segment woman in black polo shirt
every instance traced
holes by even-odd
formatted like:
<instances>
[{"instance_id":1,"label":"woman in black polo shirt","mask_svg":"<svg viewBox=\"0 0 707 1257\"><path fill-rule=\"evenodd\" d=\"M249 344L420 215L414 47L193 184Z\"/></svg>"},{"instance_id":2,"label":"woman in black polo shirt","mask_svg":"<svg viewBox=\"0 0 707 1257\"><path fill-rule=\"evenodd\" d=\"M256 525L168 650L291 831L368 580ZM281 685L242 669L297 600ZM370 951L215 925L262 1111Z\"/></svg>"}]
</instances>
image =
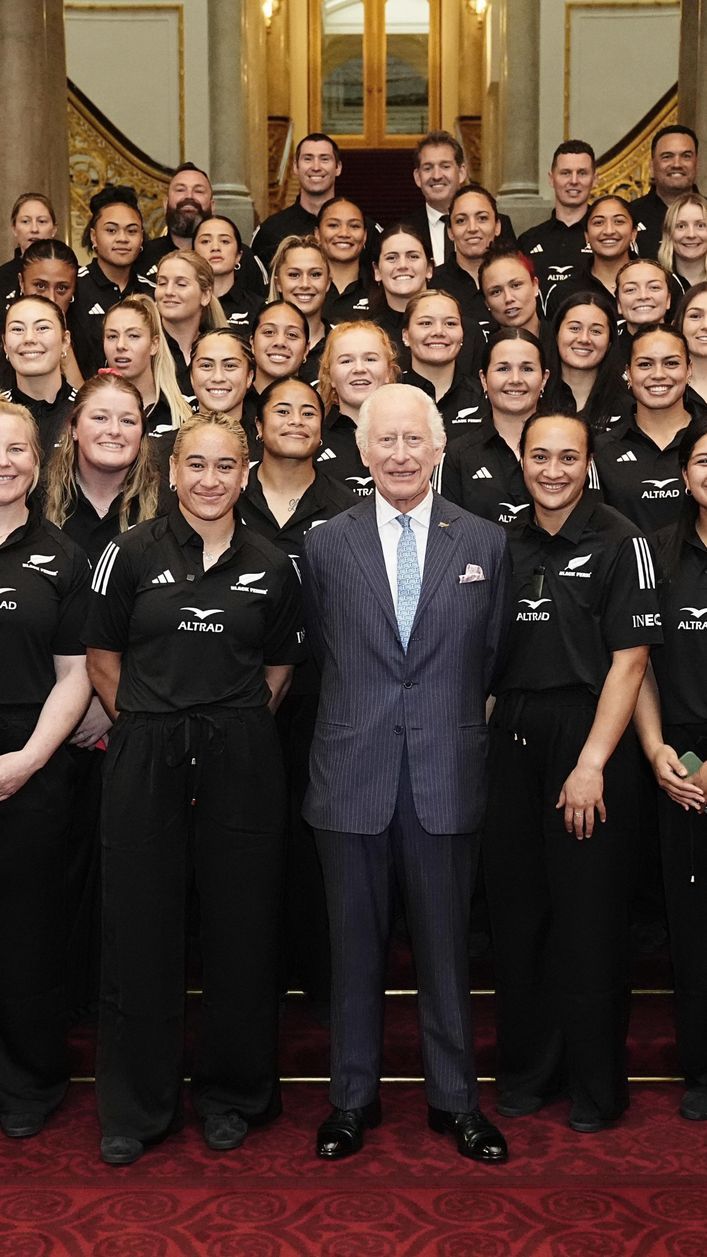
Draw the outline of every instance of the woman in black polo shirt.
<instances>
[{"instance_id":1,"label":"woman in black polo shirt","mask_svg":"<svg viewBox=\"0 0 707 1257\"><path fill-rule=\"evenodd\" d=\"M158 473L153 466L141 397L132 383L111 372L93 377L80 389L62 437L47 466L43 480L44 516L81 547L94 567L107 543L136 523L154 517L158 508ZM100 945L99 820L103 742L113 723L95 694L83 719L71 739L76 779L68 871L69 914L68 969L69 1006L77 1015L97 1001Z\"/></svg>"},{"instance_id":2,"label":"woman in black polo shirt","mask_svg":"<svg viewBox=\"0 0 707 1257\"><path fill-rule=\"evenodd\" d=\"M340 481L344 481L357 496L367 496L373 492L372 478L361 460L355 437L360 409L365 399L383 384L399 380L399 371L395 349L386 332L373 321L363 320L336 325L330 334L321 361L318 389L326 408L326 419L322 436L322 449L316 460L328 474Z\"/></svg>"},{"instance_id":3,"label":"woman in black polo shirt","mask_svg":"<svg viewBox=\"0 0 707 1257\"><path fill-rule=\"evenodd\" d=\"M707 1120L707 860L705 803L707 799L707 774L703 764L696 776L681 763L679 757L690 751L703 761L707 758L707 702L704 679L707 668L707 639L705 635L707 579L707 420L701 416L687 428L679 445L679 462L689 495L685 497L677 524L656 534L658 587L664 643L651 651L652 670L647 673L636 710L636 723L642 744L661 790L658 801L663 873L675 986L675 1009L679 1060L686 1084L679 1111L688 1120Z\"/></svg>"},{"instance_id":4,"label":"woman in black polo shirt","mask_svg":"<svg viewBox=\"0 0 707 1257\"><path fill-rule=\"evenodd\" d=\"M426 288L433 272L433 259L423 238L415 228L405 223L395 222L386 227L380 237L378 258L373 266L374 278L378 287L371 299L369 317L387 333L395 347L402 367L409 367L409 353L403 342L402 331L404 314L408 301Z\"/></svg>"},{"instance_id":5,"label":"woman in black polo shirt","mask_svg":"<svg viewBox=\"0 0 707 1257\"><path fill-rule=\"evenodd\" d=\"M303 381L292 377L271 383L258 400L257 421L261 461L251 469L246 489L237 504L243 522L287 555L301 574L307 533L356 503L350 488L327 475L327 465L313 462L321 447L323 404L317 392ZM276 715L286 766L289 795L283 941L282 986L301 985L308 995L313 1013L320 1019L328 1014L330 977L328 922L322 878L312 830L300 816L309 778L308 761L318 702L319 684L316 668L309 659L296 668L291 687Z\"/></svg>"},{"instance_id":6,"label":"woman in black polo shirt","mask_svg":"<svg viewBox=\"0 0 707 1257\"><path fill-rule=\"evenodd\" d=\"M104 314L125 296L142 290L152 296L153 289L149 281L139 276L136 267L144 242L144 228L142 216L134 189L108 185L90 199L92 216L83 233L82 242L84 248L95 256L88 266L80 269L75 297L73 318L77 359L85 380L93 375L104 363L102 335Z\"/></svg>"},{"instance_id":7,"label":"woman in black polo shirt","mask_svg":"<svg viewBox=\"0 0 707 1257\"><path fill-rule=\"evenodd\" d=\"M141 396L149 433L156 433L174 429L193 413L177 382L174 364L161 324L155 302L144 294L133 294L112 308L104 318L103 339L105 359L109 367L134 384Z\"/></svg>"},{"instance_id":8,"label":"woman in black polo shirt","mask_svg":"<svg viewBox=\"0 0 707 1257\"><path fill-rule=\"evenodd\" d=\"M199 254L191 250L175 250L161 257L157 267L154 296L168 345L174 360L179 387L185 394L189 392L189 368L193 345L199 334L227 324L224 311L214 293L214 274L208 262Z\"/></svg>"},{"instance_id":9,"label":"woman in black polo shirt","mask_svg":"<svg viewBox=\"0 0 707 1257\"><path fill-rule=\"evenodd\" d=\"M249 289L241 263L243 254L242 240L236 224L229 218L222 215L213 215L203 220L193 234L193 249L211 265L214 276L214 295L219 301L230 326L239 329L244 336L250 335L254 317L265 302L262 279L254 290Z\"/></svg>"},{"instance_id":10,"label":"woman in black polo shirt","mask_svg":"<svg viewBox=\"0 0 707 1257\"><path fill-rule=\"evenodd\" d=\"M196 415L179 428L169 469L176 496L170 514L137 526L108 545L95 569L86 635L90 675L109 715L116 716L105 764L102 829L104 863L102 988L97 1083L104 1161L127 1165L180 1124L183 1056L185 898L192 873L199 893L204 996L201 1034L192 1069L192 1094L208 1146L219 1151L239 1147L250 1125L276 1117L281 1108L277 1072L277 946L286 790L273 715L302 651L300 589L291 561L233 517L248 472L247 442L241 427L223 415Z\"/></svg>"},{"instance_id":11,"label":"woman in black polo shirt","mask_svg":"<svg viewBox=\"0 0 707 1257\"><path fill-rule=\"evenodd\" d=\"M627 375L636 410L597 437L595 458L604 500L649 534L674 522L679 511L683 487L678 461L678 448L682 434L692 416L685 397L691 374L690 358L685 338L673 328L661 325L637 331L632 342Z\"/></svg>"},{"instance_id":12,"label":"woman in black polo shirt","mask_svg":"<svg viewBox=\"0 0 707 1257\"><path fill-rule=\"evenodd\" d=\"M677 306L672 327L683 334L688 345L692 370L689 386L686 391L686 401L694 409L707 409L707 281L703 281L687 291Z\"/></svg>"},{"instance_id":13,"label":"woman in black polo shirt","mask_svg":"<svg viewBox=\"0 0 707 1257\"><path fill-rule=\"evenodd\" d=\"M52 239L39 239L28 246L23 255L19 268L19 292L13 295L42 296L54 302L63 313L72 340L66 350L66 357L63 362L63 375L72 387L79 388L83 382L83 376L78 364L73 346L74 328L74 302L79 266L76 254L63 240Z\"/></svg>"},{"instance_id":14,"label":"woman in black polo shirt","mask_svg":"<svg viewBox=\"0 0 707 1257\"><path fill-rule=\"evenodd\" d=\"M403 340L411 355L411 369L404 373L402 382L421 388L433 397L444 421L448 444L466 434L480 423L484 412L482 391L479 381L461 370L460 357L464 340L464 329L460 304L454 297L443 291L427 290L408 301L403 320Z\"/></svg>"},{"instance_id":15,"label":"woman in black polo shirt","mask_svg":"<svg viewBox=\"0 0 707 1257\"><path fill-rule=\"evenodd\" d=\"M86 558L74 543L26 503L39 478L40 448L36 425L26 408L0 402L0 835L0 1127L10 1138L36 1135L63 1097L67 1086L65 967L65 878L72 783L71 762L64 744L88 705L90 691L79 634L84 623L89 570Z\"/></svg>"},{"instance_id":16,"label":"woman in black polo shirt","mask_svg":"<svg viewBox=\"0 0 707 1257\"><path fill-rule=\"evenodd\" d=\"M530 503L519 460L519 445L524 423L537 410L548 376L541 342L525 329L499 330L486 345L480 377L491 414L485 412L478 427L453 444L445 454L442 466L441 491L445 497L475 514L499 523L511 523L517 517L527 515Z\"/></svg>"},{"instance_id":17,"label":"woman in black polo shirt","mask_svg":"<svg viewBox=\"0 0 707 1257\"><path fill-rule=\"evenodd\" d=\"M60 439L77 393L62 376L62 365L70 344L64 314L56 304L46 297L18 297L9 305L5 317L3 347L15 375L15 384L8 392L9 400L27 407L38 424L43 458L48 457Z\"/></svg>"},{"instance_id":18,"label":"woman in black polo shirt","mask_svg":"<svg viewBox=\"0 0 707 1257\"><path fill-rule=\"evenodd\" d=\"M513 609L506 662L496 684L497 699L491 722L489 801L483 848L497 984L499 1111L509 1117L534 1113L559 1092L570 1092L570 1127L582 1133L596 1132L621 1115L628 1102L625 1054L628 999L628 907L635 840L632 783L638 764L635 740L627 729L644 673L650 645L661 641L651 551L639 530L585 491L593 433L581 418L554 414L532 417L525 425L519 450L532 507L508 532L513 572Z\"/></svg>"},{"instance_id":19,"label":"woman in black polo shirt","mask_svg":"<svg viewBox=\"0 0 707 1257\"><path fill-rule=\"evenodd\" d=\"M619 419L628 415L632 406L631 395L622 378L623 364L616 354L617 330L615 311L608 299L598 292L580 291L571 295L559 306L553 322L560 365L561 382L556 388L556 400L583 415L594 430L602 431Z\"/></svg>"},{"instance_id":20,"label":"woman in black polo shirt","mask_svg":"<svg viewBox=\"0 0 707 1257\"><path fill-rule=\"evenodd\" d=\"M255 363L255 373L253 385L254 394L260 394L273 381L298 372L306 360L309 331L306 315L292 302L284 300L266 302L256 317L251 341Z\"/></svg>"},{"instance_id":21,"label":"woman in black polo shirt","mask_svg":"<svg viewBox=\"0 0 707 1257\"><path fill-rule=\"evenodd\" d=\"M325 301L324 315L327 320L336 324L361 318L368 318L370 277L362 258L367 238L365 219L361 209L346 197L333 197L322 206L317 217L316 235L329 266L331 278Z\"/></svg>"},{"instance_id":22,"label":"woman in black polo shirt","mask_svg":"<svg viewBox=\"0 0 707 1257\"><path fill-rule=\"evenodd\" d=\"M323 320L322 313L330 277L329 266L320 244L315 236L287 236L280 244L273 258L269 296L271 301L281 298L292 303L307 317L308 331L307 361L300 369L300 375L309 382L316 382L320 358L331 326Z\"/></svg>"}]
</instances>

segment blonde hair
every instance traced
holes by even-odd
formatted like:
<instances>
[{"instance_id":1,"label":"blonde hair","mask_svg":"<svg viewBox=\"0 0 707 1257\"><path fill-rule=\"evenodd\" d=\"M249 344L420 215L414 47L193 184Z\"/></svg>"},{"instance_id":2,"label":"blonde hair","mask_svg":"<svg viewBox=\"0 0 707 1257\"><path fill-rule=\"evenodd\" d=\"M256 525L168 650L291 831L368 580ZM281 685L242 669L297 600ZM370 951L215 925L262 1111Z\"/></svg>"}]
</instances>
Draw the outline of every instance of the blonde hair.
<instances>
[{"instance_id":1,"label":"blonde hair","mask_svg":"<svg viewBox=\"0 0 707 1257\"><path fill-rule=\"evenodd\" d=\"M658 251L658 261L669 272L674 271L675 253L673 234L676 223L680 215L688 205L698 206L707 222L707 200L697 192L689 192L680 196L669 206L664 219L661 240ZM702 261L703 271L703 278L707 280L707 257L703 257Z\"/></svg>"},{"instance_id":2,"label":"blonde hair","mask_svg":"<svg viewBox=\"0 0 707 1257\"><path fill-rule=\"evenodd\" d=\"M287 256L290 251L298 248L312 250L319 254L324 269L330 275L330 267L319 240L313 234L301 235L292 234L283 238L274 254L270 270L270 281L268 295L268 301L280 300L283 294L278 282L278 273L286 262Z\"/></svg>"},{"instance_id":3,"label":"blonde hair","mask_svg":"<svg viewBox=\"0 0 707 1257\"><path fill-rule=\"evenodd\" d=\"M121 503L119 515L119 532L125 532L131 525L131 509L134 502L138 504L138 522L153 518L157 514L159 479L159 473L153 462L140 393L132 383L119 375L110 373L93 377L84 383L77 395L75 405L64 433L50 460L45 473L45 516L61 529L75 511L78 499L77 477L79 456L79 447L74 435L77 421L83 409L95 395L107 388L115 388L132 398L138 406L143 429L140 445L136 458L126 473L121 492Z\"/></svg>"},{"instance_id":4,"label":"blonde hair","mask_svg":"<svg viewBox=\"0 0 707 1257\"><path fill-rule=\"evenodd\" d=\"M327 338L320 362L319 369L318 390L328 410L337 402L338 398L331 379L331 369L335 347L342 336L350 332L360 330L375 334L380 341L388 366L391 383L398 382L401 374L395 347L385 331L375 323L369 320L343 322L336 325Z\"/></svg>"},{"instance_id":5,"label":"blonde hair","mask_svg":"<svg viewBox=\"0 0 707 1257\"><path fill-rule=\"evenodd\" d=\"M240 458L247 464L249 460L248 440L241 423L222 412L206 411L194 414L181 425L176 436L172 455L175 461L179 460L185 439L192 433L204 427L217 427L233 435L240 447Z\"/></svg>"},{"instance_id":6,"label":"blonde hair","mask_svg":"<svg viewBox=\"0 0 707 1257\"><path fill-rule=\"evenodd\" d=\"M228 321L220 302L214 295L215 276L213 270L208 261L194 250L174 250L161 258L157 267L157 276L165 263L170 260L177 260L186 263L192 270L202 293L210 292L210 300L207 306L203 307L198 331L202 332L226 325Z\"/></svg>"},{"instance_id":7,"label":"blonde hair","mask_svg":"<svg viewBox=\"0 0 707 1257\"><path fill-rule=\"evenodd\" d=\"M125 298L110 309L104 317L103 326L105 335L106 324L113 313L122 310L134 311L146 327L151 339L158 339L157 353L151 357L151 371L158 397L162 393L168 404L173 427L177 428L193 413L180 390L177 382L174 360L168 346L157 308L153 299L145 294L137 293Z\"/></svg>"},{"instance_id":8,"label":"blonde hair","mask_svg":"<svg viewBox=\"0 0 707 1257\"><path fill-rule=\"evenodd\" d=\"M41 457L41 445L38 426L32 414L27 407L0 399L0 417L4 415L20 419L24 424L27 430L28 440L35 467L32 485L27 495L33 492L39 482Z\"/></svg>"}]
</instances>

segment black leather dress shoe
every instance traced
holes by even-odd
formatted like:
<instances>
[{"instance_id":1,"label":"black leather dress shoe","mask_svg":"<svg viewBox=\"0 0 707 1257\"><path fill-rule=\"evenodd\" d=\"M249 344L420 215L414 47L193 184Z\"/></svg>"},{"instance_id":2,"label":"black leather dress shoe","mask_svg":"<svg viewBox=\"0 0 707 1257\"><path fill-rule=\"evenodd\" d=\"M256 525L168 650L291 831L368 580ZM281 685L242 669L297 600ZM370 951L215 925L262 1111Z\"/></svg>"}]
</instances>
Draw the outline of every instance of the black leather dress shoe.
<instances>
[{"instance_id":1,"label":"black leather dress shoe","mask_svg":"<svg viewBox=\"0 0 707 1257\"><path fill-rule=\"evenodd\" d=\"M349 1109L333 1108L327 1118L318 1129L316 1143L316 1152L319 1157L329 1160L341 1159L352 1155L360 1150L363 1144L363 1129L379 1126L381 1119L380 1099L376 1099L364 1107Z\"/></svg>"},{"instance_id":2,"label":"black leather dress shoe","mask_svg":"<svg viewBox=\"0 0 707 1257\"><path fill-rule=\"evenodd\" d=\"M468 1112L450 1112L428 1107L428 1123L431 1129L439 1133L450 1133L454 1135L459 1153L464 1156L482 1162L499 1164L508 1160L508 1151L506 1142L502 1134L483 1114L478 1108Z\"/></svg>"},{"instance_id":3,"label":"black leather dress shoe","mask_svg":"<svg viewBox=\"0 0 707 1257\"><path fill-rule=\"evenodd\" d=\"M208 1115L204 1118L203 1125L204 1138L208 1147L216 1151L226 1151L239 1147L245 1139L248 1132L248 1126L244 1119L234 1112L221 1115Z\"/></svg>"},{"instance_id":4,"label":"black leather dress shoe","mask_svg":"<svg viewBox=\"0 0 707 1257\"><path fill-rule=\"evenodd\" d=\"M143 1142L131 1137L119 1136L105 1136L101 1139L100 1150L101 1157L104 1163L111 1165L128 1165L134 1163L143 1155L145 1148Z\"/></svg>"},{"instance_id":5,"label":"black leather dress shoe","mask_svg":"<svg viewBox=\"0 0 707 1257\"><path fill-rule=\"evenodd\" d=\"M44 1114L30 1113L5 1113L0 1115L0 1126L4 1134L10 1138L26 1138L34 1136L41 1132L45 1124L46 1118Z\"/></svg>"}]
</instances>

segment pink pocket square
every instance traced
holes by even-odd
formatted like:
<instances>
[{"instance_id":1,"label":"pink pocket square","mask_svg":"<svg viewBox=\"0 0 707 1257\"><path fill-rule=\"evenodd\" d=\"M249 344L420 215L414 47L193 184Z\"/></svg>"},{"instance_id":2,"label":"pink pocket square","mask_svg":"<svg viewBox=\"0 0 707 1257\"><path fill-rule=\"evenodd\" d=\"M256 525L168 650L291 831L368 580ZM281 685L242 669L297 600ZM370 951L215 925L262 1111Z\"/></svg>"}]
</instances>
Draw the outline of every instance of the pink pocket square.
<instances>
[{"instance_id":1,"label":"pink pocket square","mask_svg":"<svg viewBox=\"0 0 707 1257\"><path fill-rule=\"evenodd\" d=\"M462 584L485 580L485 576L483 570L478 564L466 564L465 572L459 576L459 583Z\"/></svg>"}]
</instances>

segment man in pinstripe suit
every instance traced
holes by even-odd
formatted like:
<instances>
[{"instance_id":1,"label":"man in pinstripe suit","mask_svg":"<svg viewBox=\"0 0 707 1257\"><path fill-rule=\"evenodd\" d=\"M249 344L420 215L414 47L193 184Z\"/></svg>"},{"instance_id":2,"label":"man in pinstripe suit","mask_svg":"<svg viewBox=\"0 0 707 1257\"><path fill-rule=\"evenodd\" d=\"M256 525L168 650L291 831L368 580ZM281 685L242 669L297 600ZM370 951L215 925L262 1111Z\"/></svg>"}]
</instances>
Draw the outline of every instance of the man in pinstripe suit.
<instances>
[{"instance_id":1,"label":"man in pinstripe suit","mask_svg":"<svg viewBox=\"0 0 707 1257\"><path fill-rule=\"evenodd\" d=\"M332 1111L317 1133L317 1155L335 1160L360 1150L365 1128L378 1125L385 964L394 878L404 901L418 975L420 1021L430 1127L453 1135L463 1156L497 1162L508 1158L504 1137L480 1112L472 1042L467 945L469 911L485 795L486 704L507 619L507 560L502 529L467 513L432 492L430 478L443 453L445 438L441 416L424 392L406 385L384 385L363 405L356 440L376 486L374 495L308 535L305 587L309 629L322 670L322 692L311 756L311 781L303 813L315 830L324 873L332 937Z\"/></svg>"}]
</instances>

